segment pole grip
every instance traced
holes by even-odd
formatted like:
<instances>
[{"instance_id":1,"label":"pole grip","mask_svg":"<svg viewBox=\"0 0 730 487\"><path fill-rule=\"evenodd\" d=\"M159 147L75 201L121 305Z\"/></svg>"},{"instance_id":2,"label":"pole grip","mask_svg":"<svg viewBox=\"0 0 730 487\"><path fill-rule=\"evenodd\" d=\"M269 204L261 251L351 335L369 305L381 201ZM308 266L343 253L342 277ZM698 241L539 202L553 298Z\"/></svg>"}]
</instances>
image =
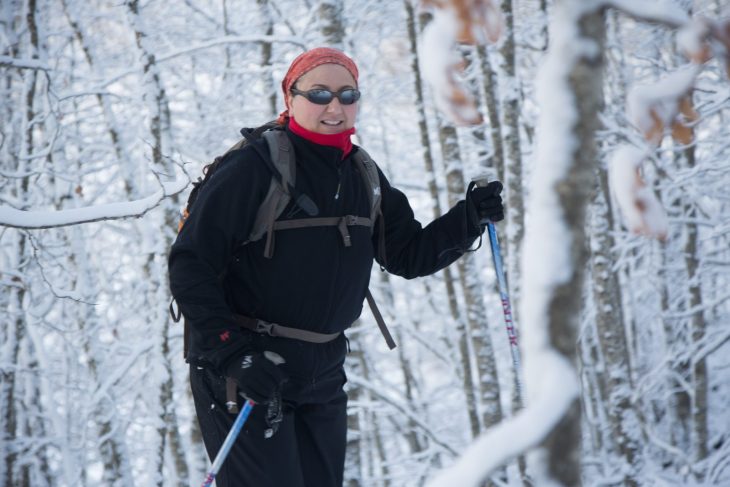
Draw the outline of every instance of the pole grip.
<instances>
[{"instance_id":1,"label":"pole grip","mask_svg":"<svg viewBox=\"0 0 730 487\"><path fill-rule=\"evenodd\" d=\"M488 185L489 181L489 177L486 175L478 175L480 176L476 176L472 179L472 183L477 187L485 187Z\"/></svg>"}]
</instances>

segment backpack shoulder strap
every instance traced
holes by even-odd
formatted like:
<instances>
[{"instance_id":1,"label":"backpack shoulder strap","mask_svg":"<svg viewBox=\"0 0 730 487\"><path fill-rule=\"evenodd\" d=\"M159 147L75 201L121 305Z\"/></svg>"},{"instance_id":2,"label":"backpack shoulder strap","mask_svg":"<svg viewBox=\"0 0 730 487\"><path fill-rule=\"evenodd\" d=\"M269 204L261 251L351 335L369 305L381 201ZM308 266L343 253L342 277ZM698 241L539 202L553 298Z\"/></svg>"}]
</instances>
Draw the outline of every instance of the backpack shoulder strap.
<instances>
[{"instance_id":1,"label":"backpack shoulder strap","mask_svg":"<svg viewBox=\"0 0 730 487\"><path fill-rule=\"evenodd\" d=\"M384 220L381 209L382 197L379 172L376 164L366 151L358 147L358 151L354 154L353 158L362 176L367 189L371 210L370 214L371 230L372 231L377 220L379 226L378 255L384 265L386 261L385 244L385 235ZM369 289L366 290L366 298L372 313L389 349L393 349L397 346L390 333L382 315Z\"/></svg>"},{"instance_id":2,"label":"backpack shoulder strap","mask_svg":"<svg viewBox=\"0 0 730 487\"><path fill-rule=\"evenodd\" d=\"M262 134L268 146L270 157L275 169L281 174L282 183L272 175L271 182L267 193L258 210L255 221L247 242L259 240L265 233L267 237L264 255L270 259L273 254L273 239L274 233L273 226L275 221L284 210L292 198L286 189L289 185L294 186L296 181L295 160L291 143L283 130L269 130Z\"/></svg>"},{"instance_id":3,"label":"backpack shoulder strap","mask_svg":"<svg viewBox=\"0 0 730 487\"><path fill-rule=\"evenodd\" d=\"M354 155L353 158L358 168L363 176L363 180L367 188L367 192L370 202L371 211L370 218L374 225L377 218L380 214L381 195L381 191L379 173L376 164L366 151L359 147L357 151Z\"/></svg>"},{"instance_id":4,"label":"backpack shoulder strap","mask_svg":"<svg viewBox=\"0 0 730 487\"><path fill-rule=\"evenodd\" d=\"M379 225L379 235L377 253L380 261L384 267L386 262L385 241L385 229L384 220L381 209L382 197L379 172L377 165L366 151L359 147L353 158L362 176L370 202L371 211L370 216L372 232L376 223Z\"/></svg>"}]
</instances>

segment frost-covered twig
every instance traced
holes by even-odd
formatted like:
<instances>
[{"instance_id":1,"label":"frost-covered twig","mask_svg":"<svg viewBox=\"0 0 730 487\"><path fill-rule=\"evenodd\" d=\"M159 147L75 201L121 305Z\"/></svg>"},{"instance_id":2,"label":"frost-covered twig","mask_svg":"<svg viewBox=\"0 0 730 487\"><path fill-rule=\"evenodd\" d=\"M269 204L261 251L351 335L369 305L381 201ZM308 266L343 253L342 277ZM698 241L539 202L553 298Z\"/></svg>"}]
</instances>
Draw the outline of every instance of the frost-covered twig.
<instances>
[{"instance_id":1,"label":"frost-covered twig","mask_svg":"<svg viewBox=\"0 0 730 487\"><path fill-rule=\"evenodd\" d=\"M251 36L221 36L207 41L203 41L184 48L178 49L155 57L156 63L163 63L184 55L188 55L198 51L231 44L268 43L273 43L277 42L293 44L306 50L307 45L302 42L301 39L289 36L279 36L253 35ZM128 76L138 74L139 71L137 67L128 69L114 75L100 84L96 89L102 89L114 84Z\"/></svg>"},{"instance_id":2,"label":"frost-covered twig","mask_svg":"<svg viewBox=\"0 0 730 487\"><path fill-rule=\"evenodd\" d=\"M420 431L432 440L436 444L452 455L458 455L455 449L437 436L428 425L423 423L420 418L415 415L405 407L381 392L381 387L376 387L368 381L352 374L348 372L348 381L350 384L365 388L371 393L382 401L392 406L401 414L409 420L415 425L419 427Z\"/></svg>"},{"instance_id":3,"label":"frost-covered twig","mask_svg":"<svg viewBox=\"0 0 730 487\"><path fill-rule=\"evenodd\" d=\"M683 26L689 19L687 12L680 7L674 0L657 0L638 2L631 0L605 0L604 4L617 9L636 18L641 20L660 23L672 28L677 28Z\"/></svg>"}]
</instances>

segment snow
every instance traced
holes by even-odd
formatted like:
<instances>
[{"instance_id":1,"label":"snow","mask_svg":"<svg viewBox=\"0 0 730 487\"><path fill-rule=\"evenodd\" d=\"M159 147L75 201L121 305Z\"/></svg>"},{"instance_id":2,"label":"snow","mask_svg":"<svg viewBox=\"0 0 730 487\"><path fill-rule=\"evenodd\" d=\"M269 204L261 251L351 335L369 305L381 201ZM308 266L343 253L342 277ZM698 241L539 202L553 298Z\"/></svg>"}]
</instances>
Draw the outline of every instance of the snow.
<instances>
[{"instance_id":1,"label":"snow","mask_svg":"<svg viewBox=\"0 0 730 487\"><path fill-rule=\"evenodd\" d=\"M537 444L543 437L547 435L561 418L578 392L578 382L569 378L576 376L572 366L559 355L549 351L545 351L531 358L534 363L539 363L546 368L541 375L541 384L533 402L510 419L503 422L488 431L469 446L454 465L443 470L428 483L425 487L451 487L456 484L462 487L480 487L487 474ZM551 391L562 391L552 395ZM545 485L543 482L535 485Z\"/></svg>"},{"instance_id":2,"label":"snow","mask_svg":"<svg viewBox=\"0 0 730 487\"><path fill-rule=\"evenodd\" d=\"M687 12L680 7L674 0L657 0L647 1L621 0L605 0L605 4L642 19L664 23L676 27L680 26L686 23L689 19Z\"/></svg>"},{"instance_id":3,"label":"snow","mask_svg":"<svg viewBox=\"0 0 730 487\"><path fill-rule=\"evenodd\" d=\"M701 59L703 55L703 51L705 47L703 40L708 33L708 26L706 22L694 19L678 31L676 37L676 42L678 49L691 59Z\"/></svg>"},{"instance_id":4,"label":"snow","mask_svg":"<svg viewBox=\"0 0 730 487\"><path fill-rule=\"evenodd\" d=\"M35 59L24 59L14 58L10 56L4 55L0 55L0 66L15 67L13 68L26 69L51 70L50 66L46 64Z\"/></svg>"},{"instance_id":5,"label":"snow","mask_svg":"<svg viewBox=\"0 0 730 487\"><path fill-rule=\"evenodd\" d=\"M537 95L541 113L537 129L537 158L531 182L528 206L529 222L526 228L522 268L526 270L522 284L523 301L520 309L526 393L525 409L479 438L453 466L439 474L427 487L449 487L455 484L464 487L478 486L493 470L521 452L538 444L555 426L579 393L579 382L574 368L550 346L548 319L549 300L553 289L570 278L572 266L567 229L555 189L556 183L564 177L577 145L572 133L577 117L574 98L569 83L570 69L581 55L595 53L596 46L579 38L577 22L582 13L597 6L595 2L582 2L575 0L557 5L550 33L551 47L537 79ZM536 485L550 485L549 478L534 478Z\"/></svg>"},{"instance_id":6,"label":"snow","mask_svg":"<svg viewBox=\"0 0 730 487\"><path fill-rule=\"evenodd\" d=\"M140 217L157 206L165 198L183 191L188 185L190 181L186 178L171 182L161 182L162 188L154 194L142 199L126 202L103 204L88 207L55 211L49 210L45 211L41 210L35 211L20 210L7 206L0 206L0 226L4 226L28 229L38 229L65 226L104 220L134 217Z\"/></svg>"},{"instance_id":7,"label":"snow","mask_svg":"<svg viewBox=\"0 0 730 487\"><path fill-rule=\"evenodd\" d=\"M433 89L435 101L439 109L450 116L455 123L478 123L481 119L481 115L476 108L472 97L465 92L464 88L458 85L454 75L461 61L456 54L454 47L459 27L455 12L451 9L442 9L436 11L430 24L424 29L422 43L419 47L419 57L423 60L422 65L423 77Z\"/></svg>"},{"instance_id":8,"label":"snow","mask_svg":"<svg viewBox=\"0 0 730 487\"><path fill-rule=\"evenodd\" d=\"M628 227L633 232L657 237L662 239L666 238L668 230L668 221L662 206L651 189L642 180L639 174L640 163L648 156L646 152L631 146L624 145L616 149L609 163L609 184Z\"/></svg>"},{"instance_id":9,"label":"snow","mask_svg":"<svg viewBox=\"0 0 730 487\"><path fill-rule=\"evenodd\" d=\"M688 93L702 67L692 64L679 69L655 83L643 85L639 85L632 87L627 97L627 114L629 118L643 134L650 134L655 124L654 116L658 117L665 127L670 125L677 113L679 98Z\"/></svg>"}]
</instances>

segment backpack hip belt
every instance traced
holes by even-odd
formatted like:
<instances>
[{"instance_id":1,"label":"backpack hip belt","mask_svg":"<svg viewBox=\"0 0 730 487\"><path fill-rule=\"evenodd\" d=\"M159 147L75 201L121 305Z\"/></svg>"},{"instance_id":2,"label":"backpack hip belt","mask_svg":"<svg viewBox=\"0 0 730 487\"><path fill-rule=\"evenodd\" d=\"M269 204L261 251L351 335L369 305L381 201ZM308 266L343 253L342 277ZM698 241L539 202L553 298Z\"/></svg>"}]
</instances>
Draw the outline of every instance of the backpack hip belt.
<instances>
[{"instance_id":1,"label":"backpack hip belt","mask_svg":"<svg viewBox=\"0 0 730 487\"><path fill-rule=\"evenodd\" d=\"M280 337L293 339L311 343L321 344L330 342L339 336L341 332L326 334L309 331L296 328L288 327L258 319L239 315L234 315L236 322L242 327L260 334L265 334L274 337Z\"/></svg>"}]
</instances>

